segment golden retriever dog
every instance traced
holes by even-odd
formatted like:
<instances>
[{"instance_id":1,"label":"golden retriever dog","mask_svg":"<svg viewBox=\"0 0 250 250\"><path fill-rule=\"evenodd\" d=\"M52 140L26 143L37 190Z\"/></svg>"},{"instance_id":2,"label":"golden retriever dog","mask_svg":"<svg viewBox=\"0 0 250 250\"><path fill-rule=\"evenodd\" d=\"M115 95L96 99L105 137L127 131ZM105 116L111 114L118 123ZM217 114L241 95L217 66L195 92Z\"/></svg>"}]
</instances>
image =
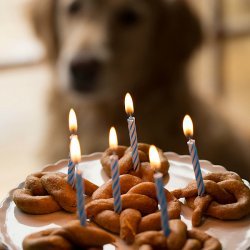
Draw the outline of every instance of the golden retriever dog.
<instances>
[{"instance_id":1,"label":"golden retriever dog","mask_svg":"<svg viewBox=\"0 0 250 250\"><path fill-rule=\"evenodd\" d=\"M200 157L225 166L238 172L246 177L249 172L246 167L248 158L243 152L242 147L233 134L224 120L208 110L203 103L195 99L189 89L185 74L185 69L189 58L201 42L202 36L199 21L185 0L174 1L160 0L44 0L35 2L32 11L32 15L35 31L46 47L48 61L51 67L53 76L48 113L51 117L48 127L48 140L46 138L44 158L54 161L67 156L69 148L68 115L70 108L74 108L78 117L79 133L83 154L104 150L108 145L108 135L109 129L112 125L116 127L120 144L129 144L126 116L124 109L124 99L126 92L130 92L134 101L136 122L139 141L155 144L165 151L174 151L180 154L187 154L188 150L182 130L182 120L185 114L190 114L195 125L195 136Z\"/></svg>"}]
</instances>

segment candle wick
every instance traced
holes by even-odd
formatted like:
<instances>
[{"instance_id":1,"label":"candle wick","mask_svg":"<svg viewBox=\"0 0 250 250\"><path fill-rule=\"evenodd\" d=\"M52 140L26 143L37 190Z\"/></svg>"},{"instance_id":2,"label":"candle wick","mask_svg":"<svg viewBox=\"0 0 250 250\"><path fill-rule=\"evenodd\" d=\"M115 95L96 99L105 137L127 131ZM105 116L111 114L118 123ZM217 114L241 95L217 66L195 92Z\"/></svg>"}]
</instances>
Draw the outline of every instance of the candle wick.
<instances>
[{"instance_id":1,"label":"candle wick","mask_svg":"<svg viewBox=\"0 0 250 250\"><path fill-rule=\"evenodd\" d=\"M79 170L78 163L75 163L75 167L78 172Z\"/></svg>"},{"instance_id":2,"label":"candle wick","mask_svg":"<svg viewBox=\"0 0 250 250\"><path fill-rule=\"evenodd\" d=\"M76 136L78 135L74 132L72 132L70 136L70 140L75 136Z\"/></svg>"},{"instance_id":3,"label":"candle wick","mask_svg":"<svg viewBox=\"0 0 250 250\"><path fill-rule=\"evenodd\" d=\"M128 114L128 118L132 118L133 113L129 112L126 114Z\"/></svg>"}]
</instances>

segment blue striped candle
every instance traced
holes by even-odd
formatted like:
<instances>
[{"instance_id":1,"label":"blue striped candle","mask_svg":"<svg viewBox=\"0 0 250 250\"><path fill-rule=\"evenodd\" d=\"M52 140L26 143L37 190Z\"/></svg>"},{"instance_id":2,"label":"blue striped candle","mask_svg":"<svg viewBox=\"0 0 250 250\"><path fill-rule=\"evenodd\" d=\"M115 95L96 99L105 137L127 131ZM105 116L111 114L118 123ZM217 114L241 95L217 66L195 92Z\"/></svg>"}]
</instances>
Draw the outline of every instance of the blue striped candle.
<instances>
[{"instance_id":1,"label":"blue striped candle","mask_svg":"<svg viewBox=\"0 0 250 250\"><path fill-rule=\"evenodd\" d=\"M118 163L118 157L117 155L113 155L110 157L111 163L112 183L112 189L114 201L114 210L116 213L120 213L122 210L121 194L120 189L120 181Z\"/></svg>"},{"instance_id":2,"label":"blue striped candle","mask_svg":"<svg viewBox=\"0 0 250 250\"><path fill-rule=\"evenodd\" d=\"M77 199L77 206L79 219L82 226L86 226L86 220L85 205L84 188L83 183L82 172L79 170L77 170L76 177L76 181Z\"/></svg>"},{"instance_id":3,"label":"blue striped candle","mask_svg":"<svg viewBox=\"0 0 250 250\"><path fill-rule=\"evenodd\" d=\"M73 188L74 188L75 180L75 165L72 161L70 156L68 163L68 176L67 180L68 182L72 187Z\"/></svg>"},{"instance_id":4,"label":"blue striped candle","mask_svg":"<svg viewBox=\"0 0 250 250\"><path fill-rule=\"evenodd\" d=\"M112 150L113 150L113 154L110 158L111 165L112 181L112 189L114 201L114 210L116 213L120 213L122 210L121 194L120 189L120 179L119 172L118 157L115 153L115 149L116 149L118 145L118 141L116 131L114 127L111 127L109 134L109 145Z\"/></svg>"},{"instance_id":5,"label":"blue striped candle","mask_svg":"<svg viewBox=\"0 0 250 250\"><path fill-rule=\"evenodd\" d=\"M192 159L192 162L194 170L196 181L197 182L198 194L199 196L203 196L205 193L205 188L201 171L198 155L197 150L195 144L195 140L191 139L187 142L189 150L190 155Z\"/></svg>"},{"instance_id":6,"label":"blue striped candle","mask_svg":"<svg viewBox=\"0 0 250 250\"><path fill-rule=\"evenodd\" d=\"M191 139L193 135L193 123L191 118L189 115L185 115L184 119L183 120L183 131L186 137L189 139L187 143L188 145L190 155L192 159L192 163L195 175L198 191L198 195L202 197L205 193L205 188L201 171L198 155L197 150L195 144L195 140Z\"/></svg>"},{"instance_id":7,"label":"blue striped candle","mask_svg":"<svg viewBox=\"0 0 250 250\"><path fill-rule=\"evenodd\" d=\"M135 172L136 171L139 169L140 163L138 151L137 133L136 130L135 117L132 116L132 115L134 111L133 102L131 97L129 93L127 93L125 97L125 108L126 112L129 116L128 120L127 118L130 141L130 145L132 150L132 159Z\"/></svg>"},{"instance_id":8,"label":"blue striped candle","mask_svg":"<svg viewBox=\"0 0 250 250\"><path fill-rule=\"evenodd\" d=\"M71 134L70 138L70 142L72 138L77 132L77 120L75 112L73 109L70 109L69 116L69 130ZM75 185L75 164L72 162L71 157L69 152L68 170L68 176L67 180L70 185L71 185L73 189Z\"/></svg>"},{"instance_id":9,"label":"blue striped candle","mask_svg":"<svg viewBox=\"0 0 250 250\"><path fill-rule=\"evenodd\" d=\"M126 120L128 121L128 125L130 140L130 145L132 149L132 159L134 167L134 170L137 171L139 169L140 163L138 151L137 135L136 131L135 118L131 116Z\"/></svg>"},{"instance_id":10,"label":"blue striped candle","mask_svg":"<svg viewBox=\"0 0 250 250\"><path fill-rule=\"evenodd\" d=\"M154 176L157 192L158 203L160 204L161 216L161 221L162 227L164 234L166 237L169 236L170 233L169 220L167 208L167 201L165 195L163 184L163 177L162 173L157 172L159 173L154 174Z\"/></svg>"}]
</instances>

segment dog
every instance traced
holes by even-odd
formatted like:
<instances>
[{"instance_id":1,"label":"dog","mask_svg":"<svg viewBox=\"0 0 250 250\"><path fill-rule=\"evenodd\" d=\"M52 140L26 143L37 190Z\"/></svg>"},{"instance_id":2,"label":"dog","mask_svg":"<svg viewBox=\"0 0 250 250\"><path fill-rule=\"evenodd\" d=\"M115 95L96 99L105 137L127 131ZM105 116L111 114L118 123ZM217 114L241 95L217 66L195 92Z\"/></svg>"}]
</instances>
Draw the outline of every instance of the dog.
<instances>
[{"instance_id":1,"label":"dog","mask_svg":"<svg viewBox=\"0 0 250 250\"><path fill-rule=\"evenodd\" d=\"M180 154L187 154L188 150L182 130L182 120L185 114L191 114L195 127L195 136L200 157L222 165L237 172L245 177L249 178L250 157L244 154L244 148L223 119L215 112L210 111L201 100L197 99L190 90L185 71L190 57L202 42L202 34L199 21L186 1L146 0L45 0L34 2L31 13L34 27L37 35L45 45L48 61L52 74L52 80L48 112L50 116L44 156L50 161L55 161L68 155L68 113L70 108L74 108L77 114L79 128L78 132L83 154L105 150L108 146L108 131L113 124L117 129L119 144L129 145L129 139L124 108L124 99L126 92L130 92L134 102L138 140L159 146L165 151L174 151Z\"/></svg>"}]
</instances>

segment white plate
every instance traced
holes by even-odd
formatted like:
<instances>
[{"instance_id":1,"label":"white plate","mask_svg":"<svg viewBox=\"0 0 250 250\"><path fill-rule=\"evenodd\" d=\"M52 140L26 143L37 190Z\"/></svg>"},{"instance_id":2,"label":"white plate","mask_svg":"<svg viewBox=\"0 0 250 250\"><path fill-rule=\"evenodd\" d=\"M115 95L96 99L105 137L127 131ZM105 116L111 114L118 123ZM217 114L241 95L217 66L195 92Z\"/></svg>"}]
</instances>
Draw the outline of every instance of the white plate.
<instances>
[{"instance_id":1,"label":"white plate","mask_svg":"<svg viewBox=\"0 0 250 250\"><path fill-rule=\"evenodd\" d=\"M13 189L1 204L0 209L0 236L2 240L9 248L14 250L21 249L23 238L28 234L48 228L60 226L64 224L68 221L76 218L76 215L69 214L64 212L58 212L47 215L30 215L23 213L17 208L12 200ZM230 250L237 250L247 249L250 245L250 215L249 217L236 221L222 221L211 218L207 218L204 224L198 229L200 229L218 238L223 245L223 249ZM171 152L166 153L170 163L170 167L169 171L170 177L166 187L169 191L179 188L185 187L194 177L193 167L189 156L181 156ZM103 171L99 160L101 156L101 153L94 153L94 154L82 157L82 161L79 165L79 167L84 173L84 177L89 180L98 185L100 185L107 181L107 176ZM202 173L205 174L211 172L215 172L226 171L225 167L213 165L210 162L201 160ZM44 168L45 171L58 171L66 173L67 171L67 160L62 160L53 165L49 165ZM186 206L182 206L182 212L181 219L187 224L188 228L191 228L191 218L192 210ZM118 244L118 249L133 249L119 243ZM110 245L106 245L104 249L116 249ZM19 186L20 187L24 186L22 182Z\"/></svg>"}]
</instances>

